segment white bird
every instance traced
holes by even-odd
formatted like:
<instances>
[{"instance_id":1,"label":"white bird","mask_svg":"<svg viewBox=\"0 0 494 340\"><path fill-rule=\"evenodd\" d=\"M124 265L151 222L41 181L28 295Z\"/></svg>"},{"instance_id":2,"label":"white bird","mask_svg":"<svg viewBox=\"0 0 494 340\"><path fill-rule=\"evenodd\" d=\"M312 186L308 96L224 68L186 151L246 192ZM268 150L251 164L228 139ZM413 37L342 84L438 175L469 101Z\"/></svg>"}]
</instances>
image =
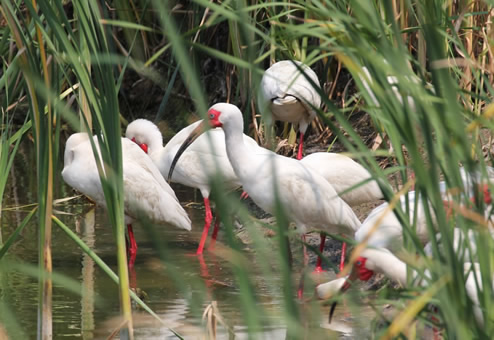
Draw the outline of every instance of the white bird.
<instances>
[{"instance_id":1,"label":"white bird","mask_svg":"<svg viewBox=\"0 0 494 340\"><path fill-rule=\"evenodd\" d=\"M262 78L260 88L259 104L261 112L268 114L272 113L273 119L296 124L300 133L299 149L296 157L300 160L302 157L303 143L303 138L308 126L317 115L316 110L321 106L320 88L320 84L317 76L313 70L308 66L298 61L284 60L276 63L266 70ZM310 82L315 84L317 88Z\"/></svg>"},{"instance_id":2,"label":"white bird","mask_svg":"<svg viewBox=\"0 0 494 340\"><path fill-rule=\"evenodd\" d=\"M366 240L369 246L380 248L387 248L394 252L403 248L403 227L394 211L389 208L389 203L385 202L372 210L355 234L355 240L360 243ZM415 202L416 191L411 191L400 197L400 204L402 211L406 213L408 206L410 225L414 225L416 236L423 245L429 241L430 233L427 224L427 218L424 208L424 203L421 197ZM474 186L477 185L482 192L484 203L489 206L492 200L487 183L481 181L476 174L468 175L463 168L460 168L460 173L464 186L469 198L472 200L475 194ZM447 214L450 214L450 205L452 201L445 181L440 181L439 188ZM434 212L431 206L432 219L435 220Z\"/></svg>"},{"instance_id":3,"label":"white bird","mask_svg":"<svg viewBox=\"0 0 494 340\"><path fill-rule=\"evenodd\" d=\"M305 166L299 161L279 155L269 151L262 154L257 154L245 144L242 137L243 125L242 113L235 105L224 103L219 103L212 106L208 111L209 121L205 121L204 125L209 123L212 127L221 127L225 135L227 155L233 167L245 190L256 204L269 213L273 214L277 212L278 202L289 220L295 222L299 231L304 234L309 231L317 229L333 233L341 233L346 234L355 232L360 226L360 222L352 210L337 194L334 188L322 177ZM178 160L181 154L203 130L203 126L198 126L184 143L176 155L174 162Z\"/></svg>"},{"instance_id":4,"label":"white bird","mask_svg":"<svg viewBox=\"0 0 494 340\"><path fill-rule=\"evenodd\" d=\"M196 254L202 254L209 230L213 218L210 206L209 196L211 191L211 179L218 174L227 190L232 190L241 186L241 182L237 177L227 157L224 134L221 129L208 131L191 144L175 166L175 170L170 181L199 189L204 200L205 212L205 222L201 239ZM162 135L157 126L150 121L143 119L137 119L129 124L126 131L126 137L140 145L149 155L164 177L168 176L171 164L178 150L190 133L201 124L201 120L193 123L180 131L163 147ZM252 149L259 153L266 149L261 148L251 137L243 135L244 142ZM212 237L215 241L218 230L219 220L217 217Z\"/></svg>"},{"instance_id":5,"label":"white bird","mask_svg":"<svg viewBox=\"0 0 494 340\"><path fill-rule=\"evenodd\" d=\"M350 287L350 283L358 279L364 281L368 281L375 273L379 273L396 282L403 287L407 287L407 264L401 260L388 250L381 248L367 248L362 251L352 267L352 270L348 278L342 278L320 285L316 289L316 293L318 297L323 298L330 297L335 294L335 289L340 288L340 291L344 291ZM482 273L478 264L466 262L464 265L464 273L466 277L465 284L466 292L473 303L475 317L478 323L482 325L484 321L479 302L479 293L478 288L483 289L482 284ZM414 269L412 272L413 277L412 284L427 287L431 277L430 273L427 269L420 276ZM494 277L489 279L492 283L491 288L494 289ZM333 311L336 304L333 304L331 310ZM458 245L454 245L454 249L457 249Z\"/></svg>"},{"instance_id":6,"label":"white bird","mask_svg":"<svg viewBox=\"0 0 494 340\"><path fill-rule=\"evenodd\" d=\"M137 145L126 138L122 138L122 155L124 198L124 206L128 228L130 248L129 264L133 265L137 250L137 246L133 233L131 222L143 215L154 223L163 224L170 224L182 229L191 231L191 222L187 214L180 204L174 192L161 175L149 157ZM106 203L96 162L88 135L84 133L76 133L71 135L67 141L64 156L64 168L62 172L62 177L67 184L89 197L97 204L106 207ZM93 136L94 142L101 158L97 136Z\"/></svg>"},{"instance_id":7,"label":"white bird","mask_svg":"<svg viewBox=\"0 0 494 340\"><path fill-rule=\"evenodd\" d=\"M321 152L317 152L306 156L300 160L301 163L317 172L329 182L344 201L349 205L353 207L364 203L373 202L384 199L384 196L377 182L373 179L369 171L349 157L338 153Z\"/></svg>"},{"instance_id":8,"label":"white bird","mask_svg":"<svg viewBox=\"0 0 494 340\"><path fill-rule=\"evenodd\" d=\"M385 202L372 210L355 234L355 240L360 243L367 239L368 246L383 248L387 248L393 251L403 248L403 226L393 210L389 208L389 203ZM426 216L422 202L420 201L415 206L415 191L411 191L400 197L400 202L401 208L405 213L407 210L407 205L406 196L408 196L409 217L411 225L415 225L415 232L422 243L427 242L429 234L428 232ZM415 209L418 212L415 214Z\"/></svg>"},{"instance_id":9,"label":"white bird","mask_svg":"<svg viewBox=\"0 0 494 340\"><path fill-rule=\"evenodd\" d=\"M384 199L384 196L377 182L372 179L372 175L361 165L349 157L337 153L317 152L304 157L299 161L303 164L319 174L329 182L340 196L348 205L353 206L359 205L364 203L373 202ZM344 265L346 247L346 243L343 243L340 270ZM317 258L316 271L321 270L321 258ZM322 241L320 251L323 252L324 241ZM321 234L321 239L325 241L325 234Z\"/></svg>"}]
</instances>

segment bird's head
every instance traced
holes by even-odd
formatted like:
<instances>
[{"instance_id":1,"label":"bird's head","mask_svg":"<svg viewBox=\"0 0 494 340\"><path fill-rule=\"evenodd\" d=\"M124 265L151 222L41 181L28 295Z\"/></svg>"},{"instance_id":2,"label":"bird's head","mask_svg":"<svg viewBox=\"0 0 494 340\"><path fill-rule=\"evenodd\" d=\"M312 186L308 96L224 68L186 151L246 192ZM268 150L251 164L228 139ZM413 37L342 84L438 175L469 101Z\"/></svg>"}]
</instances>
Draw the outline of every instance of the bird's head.
<instances>
[{"instance_id":1,"label":"bird's head","mask_svg":"<svg viewBox=\"0 0 494 340\"><path fill-rule=\"evenodd\" d=\"M354 262L349 276L346 278L345 282L340 285L340 293L343 293L349 289L352 283L357 280L368 281L374 275L375 265L373 260L365 255L365 253L370 251L369 249L365 249L361 254ZM337 305L337 302L334 302L331 307L329 317L329 322L331 322L332 316Z\"/></svg>"},{"instance_id":2,"label":"bird's head","mask_svg":"<svg viewBox=\"0 0 494 340\"><path fill-rule=\"evenodd\" d=\"M148 120L144 119L137 119L129 124L126 130L126 137L130 139L141 147L142 150L147 153L152 153L160 147L162 146L162 135L158 128L155 124Z\"/></svg>"},{"instance_id":3,"label":"bird's head","mask_svg":"<svg viewBox=\"0 0 494 340\"><path fill-rule=\"evenodd\" d=\"M232 104L226 103L217 103L210 108L207 113L207 117L210 127L215 128L227 126L232 125L237 125L242 123L242 114L238 107ZM243 130L243 125L240 127L235 127Z\"/></svg>"},{"instance_id":4,"label":"bird's head","mask_svg":"<svg viewBox=\"0 0 494 340\"><path fill-rule=\"evenodd\" d=\"M222 128L233 125L238 125L237 129L243 130L243 124L242 113L235 105L226 103L218 103L210 107L207 113L207 119L203 120L188 136L178 150L171 164L168 176L168 181L170 181L174 169L181 155L199 136L210 128Z\"/></svg>"},{"instance_id":5,"label":"bird's head","mask_svg":"<svg viewBox=\"0 0 494 340\"><path fill-rule=\"evenodd\" d=\"M358 279L362 280L363 281L367 281L374 275L374 271L368 268L366 265L368 261L368 258L361 256L359 257L358 257L354 264L354 270L357 275ZM369 261L369 265L372 264L372 261Z\"/></svg>"},{"instance_id":6,"label":"bird's head","mask_svg":"<svg viewBox=\"0 0 494 340\"><path fill-rule=\"evenodd\" d=\"M213 108L210 108L208 111L208 119L209 125L213 128L221 127L224 125L223 124L220 120L221 112Z\"/></svg>"}]
</instances>

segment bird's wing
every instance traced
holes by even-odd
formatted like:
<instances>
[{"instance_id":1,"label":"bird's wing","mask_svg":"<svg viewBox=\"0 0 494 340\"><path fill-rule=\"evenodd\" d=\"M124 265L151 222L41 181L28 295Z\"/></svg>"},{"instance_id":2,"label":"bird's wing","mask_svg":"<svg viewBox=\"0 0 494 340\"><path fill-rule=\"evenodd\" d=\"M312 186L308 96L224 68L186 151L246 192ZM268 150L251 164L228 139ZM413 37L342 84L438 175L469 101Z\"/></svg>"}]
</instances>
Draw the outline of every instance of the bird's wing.
<instances>
[{"instance_id":1,"label":"bird's wing","mask_svg":"<svg viewBox=\"0 0 494 340\"><path fill-rule=\"evenodd\" d=\"M363 181L368 181L372 176L364 167L347 156L335 153L318 152L304 157L300 162L317 172L329 182L335 189L338 195L353 187L360 184L361 185L346 193L341 197L351 206L383 199L384 196L376 181L367 182L362 185Z\"/></svg>"},{"instance_id":2,"label":"bird's wing","mask_svg":"<svg viewBox=\"0 0 494 340\"><path fill-rule=\"evenodd\" d=\"M267 70L263 79L262 88L268 98L272 99L277 98L283 98L287 95L294 96L306 106L308 112L315 111L308 102L317 108L321 105L321 98L318 92L311 83L311 81L320 89L320 84L316 74L310 67L301 63L297 63L304 73L303 75L297 66L291 61L284 61L276 64Z\"/></svg>"},{"instance_id":3,"label":"bird's wing","mask_svg":"<svg viewBox=\"0 0 494 340\"><path fill-rule=\"evenodd\" d=\"M226 151L224 132L220 129L215 129L208 131L199 137L187 148L180 158L175 167L172 177L172 181L200 189L203 195L210 191L210 177L219 173L229 190L240 186L240 183L236 176L228 158ZM165 171L164 175L167 176L172 161L181 144L168 149L162 161L161 171Z\"/></svg>"},{"instance_id":4,"label":"bird's wing","mask_svg":"<svg viewBox=\"0 0 494 340\"><path fill-rule=\"evenodd\" d=\"M172 188L167 184L150 158L134 143L126 139L122 139L123 153L123 175L125 198L125 207L128 215L137 219L142 214L153 221L159 223L169 223L183 229L190 230L191 228L190 220L185 211L181 206Z\"/></svg>"},{"instance_id":5,"label":"bird's wing","mask_svg":"<svg viewBox=\"0 0 494 340\"><path fill-rule=\"evenodd\" d=\"M124 177L126 174L126 170L129 171L136 169L138 169L155 184L159 186L159 189L165 192L172 197L178 202L178 200L172 188L166 182L156 166L148 155L135 143L126 138L122 138L122 152L124 172ZM132 168L128 167L132 164Z\"/></svg>"},{"instance_id":6,"label":"bird's wing","mask_svg":"<svg viewBox=\"0 0 494 340\"><path fill-rule=\"evenodd\" d=\"M285 159L283 168L278 167L279 172L278 176L279 180L280 193L283 193L283 203L290 208L293 213L289 212L298 225L304 225L327 230L331 232L352 233L360 227L360 222L353 211L337 194L333 187L323 178L317 173L312 171L295 160Z\"/></svg>"},{"instance_id":7,"label":"bird's wing","mask_svg":"<svg viewBox=\"0 0 494 340\"><path fill-rule=\"evenodd\" d=\"M79 143L66 145L64 164L64 168L62 171L62 176L65 182L73 188L89 197L98 204L106 206L106 204L100 179L90 142L86 137L86 140ZM95 145L99 149L98 144Z\"/></svg>"}]
</instances>

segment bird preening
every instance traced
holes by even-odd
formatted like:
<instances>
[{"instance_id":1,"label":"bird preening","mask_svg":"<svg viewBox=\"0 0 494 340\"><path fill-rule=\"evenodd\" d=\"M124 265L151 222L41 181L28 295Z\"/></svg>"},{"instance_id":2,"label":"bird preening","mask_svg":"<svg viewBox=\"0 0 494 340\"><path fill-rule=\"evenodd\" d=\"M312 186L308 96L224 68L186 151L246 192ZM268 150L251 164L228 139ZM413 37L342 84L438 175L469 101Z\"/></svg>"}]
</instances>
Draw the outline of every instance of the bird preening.
<instances>
[{"instance_id":1,"label":"bird preening","mask_svg":"<svg viewBox=\"0 0 494 340\"><path fill-rule=\"evenodd\" d=\"M128 231L129 266L134 264L137 252L137 243L133 234L132 222L143 217L154 223L172 225L178 228L191 231L191 222L187 214L180 204L172 188L168 185L146 153L137 144L126 138L122 138L122 157L124 192L125 219ZM65 182L90 198L97 204L106 207L106 202L96 161L91 144L90 138L92 137L99 155L99 145L97 136L90 136L86 133L77 133L70 136L66 143L62 176Z\"/></svg>"},{"instance_id":2,"label":"bird preening","mask_svg":"<svg viewBox=\"0 0 494 340\"><path fill-rule=\"evenodd\" d=\"M268 123L268 130L272 120L278 120L295 124L298 128L299 134L299 146L297 156L298 161L303 158L303 147L304 137L308 127L317 115L317 111L321 105L320 84L316 73L308 66L300 62L291 60L284 60L276 63L266 70L261 81L259 95L259 106L261 113L265 116Z\"/></svg>"}]
</instances>

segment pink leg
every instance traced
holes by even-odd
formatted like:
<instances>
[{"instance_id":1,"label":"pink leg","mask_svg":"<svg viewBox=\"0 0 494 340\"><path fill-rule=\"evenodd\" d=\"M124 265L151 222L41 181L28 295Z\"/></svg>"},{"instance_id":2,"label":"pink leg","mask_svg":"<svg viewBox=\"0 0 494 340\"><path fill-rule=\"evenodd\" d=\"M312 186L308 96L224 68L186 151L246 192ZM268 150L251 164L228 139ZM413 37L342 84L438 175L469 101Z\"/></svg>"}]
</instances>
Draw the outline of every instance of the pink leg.
<instances>
[{"instance_id":1,"label":"pink leg","mask_svg":"<svg viewBox=\"0 0 494 340\"><path fill-rule=\"evenodd\" d=\"M322 261L321 256L319 256L317 261L315 271L316 273L320 273L324 271L322 268ZM325 241L326 235L322 233L320 235L320 249L319 249L321 253L322 254L324 250Z\"/></svg>"},{"instance_id":2,"label":"pink leg","mask_svg":"<svg viewBox=\"0 0 494 340\"><path fill-rule=\"evenodd\" d=\"M133 229L131 224L127 224L127 228L129 240L128 248L129 256L129 267L133 267L135 260L137 252L137 244L134 236Z\"/></svg>"},{"instance_id":3,"label":"pink leg","mask_svg":"<svg viewBox=\"0 0 494 340\"><path fill-rule=\"evenodd\" d=\"M249 196L247 192L245 191L244 190L240 196L240 199L243 200L248 198Z\"/></svg>"},{"instance_id":4,"label":"pink leg","mask_svg":"<svg viewBox=\"0 0 494 340\"><path fill-rule=\"evenodd\" d=\"M304 133L300 132L299 145L299 147L297 156L297 160L299 160L303 158L302 152L303 150L303 141Z\"/></svg>"},{"instance_id":5,"label":"pink leg","mask_svg":"<svg viewBox=\"0 0 494 340\"><path fill-rule=\"evenodd\" d=\"M201 255L203 252L204 247L208 234L209 230L212 220L212 213L210 207L209 198L204 198L205 212L205 224L203 228L203 231L199 246L196 253L197 255Z\"/></svg>"},{"instance_id":6,"label":"pink leg","mask_svg":"<svg viewBox=\"0 0 494 340\"><path fill-rule=\"evenodd\" d=\"M217 212L215 219L215 223L212 235L212 239L209 246L208 250L213 250L215 245L219 228L220 221L218 213Z\"/></svg>"},{"instance_id":7,"label":"pink leg","mask_svg":"<svg viewBox=\"0 0 494 340\"><path fill-rule=\"evenodd\" d=\"M345 241L342 245L342 249L340 263L340 273L343 270L345 263L346 244Z\"/></svg>"}]
</instances>

